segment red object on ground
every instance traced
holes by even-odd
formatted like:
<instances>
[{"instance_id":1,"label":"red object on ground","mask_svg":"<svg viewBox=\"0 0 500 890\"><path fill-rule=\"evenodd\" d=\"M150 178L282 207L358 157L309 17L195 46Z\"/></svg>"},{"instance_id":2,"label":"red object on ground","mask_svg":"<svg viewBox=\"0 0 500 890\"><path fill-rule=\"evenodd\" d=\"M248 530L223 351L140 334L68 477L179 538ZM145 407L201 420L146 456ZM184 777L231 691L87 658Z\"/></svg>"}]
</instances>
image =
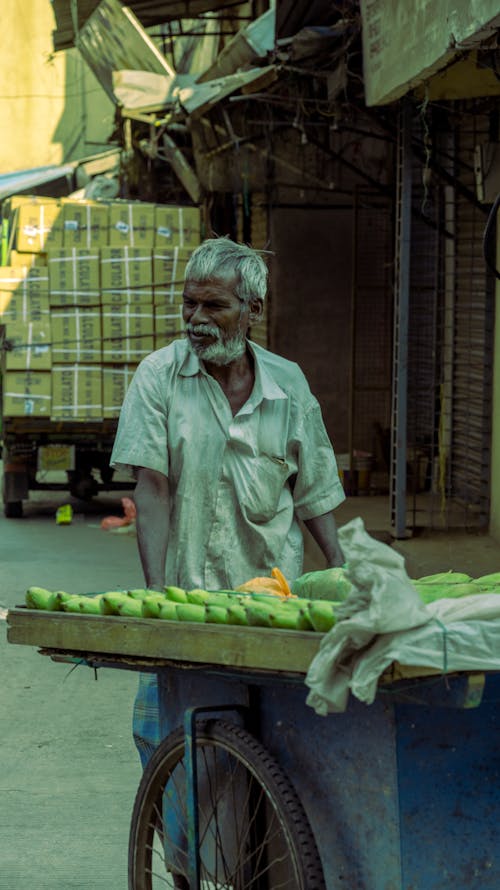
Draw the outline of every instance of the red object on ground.
<instances>
[{"instance_id":1,"label":"red object on ground","mask_svg":"<svg viewBox=\"0 0 500 890\"><path fill-rule=\"evenodd\" d=\"M136 509L133 500L127 497L123 497L121 501L124 512L124 517L113 516L109 516L102 519L101 524L101 528L105 530L129 525L136 519Z\"/></svg>"}]
</instances>

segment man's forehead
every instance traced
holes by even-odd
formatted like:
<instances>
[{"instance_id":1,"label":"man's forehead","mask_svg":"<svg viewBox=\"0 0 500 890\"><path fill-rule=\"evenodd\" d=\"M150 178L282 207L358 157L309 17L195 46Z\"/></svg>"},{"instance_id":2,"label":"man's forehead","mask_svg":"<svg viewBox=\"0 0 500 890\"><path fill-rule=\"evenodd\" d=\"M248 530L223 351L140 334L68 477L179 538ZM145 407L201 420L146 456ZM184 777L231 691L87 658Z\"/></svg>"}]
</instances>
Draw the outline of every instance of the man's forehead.
<instances>
[{"instance_id":1,"label":"man's forehead","mask_svg":"<svg viewBox=\"0 0 500 890\"><path fill-rule=\"evenodd\" d=\"M184 286L184 293L189 293L201 295L221 294L225 294L236 297L235 290L237 282L235 275L228 277L211 277L205 280L191 279L187 279Z\"/></svg>"}]
</instances>

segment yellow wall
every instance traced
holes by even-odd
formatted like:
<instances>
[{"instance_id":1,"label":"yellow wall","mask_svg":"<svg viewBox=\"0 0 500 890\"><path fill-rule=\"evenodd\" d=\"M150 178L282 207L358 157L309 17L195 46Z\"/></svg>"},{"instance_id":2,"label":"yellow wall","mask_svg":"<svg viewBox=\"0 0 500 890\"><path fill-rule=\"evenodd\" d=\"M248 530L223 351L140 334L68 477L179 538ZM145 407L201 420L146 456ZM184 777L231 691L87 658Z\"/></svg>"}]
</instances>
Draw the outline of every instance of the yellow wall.
<instances>
[{"instance_id":1,"label":"yellow wall","mask_svg":"<svg viewBox=\"0 0 500 890\"><path fill-rule=\"evenodd\" d=\"M53 54L52 37L55 21L50 0L30 0L29 4L15 0L3 0L0 19L2 74L0 78L0 117L2 132L0 143L0 173L76 160L104 149L113 126L114 108L79 54L76 50Z\"/></svg>"},{"instance_id":2,"label":"yellow wall","mask_svg":"<svg viewBox=\"0 0 500 890\"><path fill-rule=\"evenodd\" d=\"M500 542L500 280L497 280L496 285L495 329L493 394L492 405L492 442L491 465L491 488L490 535ZM500 268L500 225L497 225L497 268Z\"/></svg>"}]
</instances>

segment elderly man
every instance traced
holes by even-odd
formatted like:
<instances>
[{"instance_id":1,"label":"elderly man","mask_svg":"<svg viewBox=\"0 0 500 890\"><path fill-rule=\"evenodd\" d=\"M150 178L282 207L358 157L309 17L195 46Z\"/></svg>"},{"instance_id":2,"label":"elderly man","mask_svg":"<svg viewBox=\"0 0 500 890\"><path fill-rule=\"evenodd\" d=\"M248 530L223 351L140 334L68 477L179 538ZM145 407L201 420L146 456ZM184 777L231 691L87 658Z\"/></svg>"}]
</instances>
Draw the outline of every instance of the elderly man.
<instances>
[{"instance_id":1,"label":"elderly man","mask_svg":"<svg viewBox=\"0 0 500 890\"><path fill-rule=\"evenodd\" d=\"M267 289L267 268L259 252L225 238L206 239L192 254L186 269L182 311L187 335L143 359L132 381L123 404L112 456L112 465L131 468L135 474L138 546L147 587L161 590L166 583L186 588L231 589L257 575L268 575L276 564L290 581L302 573L303 541L299 520L303 521L321 548L330 567L343 564L333 511L344 499L332 446L325 430L319 406L298 366L246 339L250 326L260 320ZM142 676L135 708L134 735L144 764L159 741L155 676Z\"/></svg>"}]
</instances>

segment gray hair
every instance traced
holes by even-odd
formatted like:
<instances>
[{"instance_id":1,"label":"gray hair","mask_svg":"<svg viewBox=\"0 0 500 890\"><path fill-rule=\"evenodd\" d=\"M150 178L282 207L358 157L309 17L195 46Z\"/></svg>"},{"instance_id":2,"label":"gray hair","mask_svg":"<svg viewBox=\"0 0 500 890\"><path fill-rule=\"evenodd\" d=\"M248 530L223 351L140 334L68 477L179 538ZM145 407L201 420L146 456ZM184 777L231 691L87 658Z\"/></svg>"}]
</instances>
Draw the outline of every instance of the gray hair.
<instances>
[{"instance_id":1,"label":"gray hair","mask_svg":"<svg viewBox=\"0 0 500 890\"><path fill-rule=\"evenodd\" d=\"M202 282L217 279L236 278L235 294L244 304L248 304L252 298L257 297L264 301L267 292L268 282L268 270L260 252L246 245L234 242L229 237L220 237L205 240L194 251L187 264L185 272L185 281L190 280Z\"/></svg>"}]
</instances>

